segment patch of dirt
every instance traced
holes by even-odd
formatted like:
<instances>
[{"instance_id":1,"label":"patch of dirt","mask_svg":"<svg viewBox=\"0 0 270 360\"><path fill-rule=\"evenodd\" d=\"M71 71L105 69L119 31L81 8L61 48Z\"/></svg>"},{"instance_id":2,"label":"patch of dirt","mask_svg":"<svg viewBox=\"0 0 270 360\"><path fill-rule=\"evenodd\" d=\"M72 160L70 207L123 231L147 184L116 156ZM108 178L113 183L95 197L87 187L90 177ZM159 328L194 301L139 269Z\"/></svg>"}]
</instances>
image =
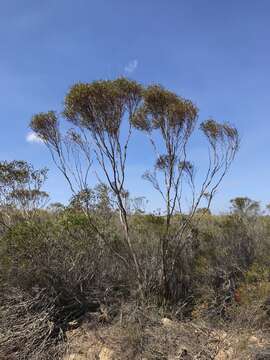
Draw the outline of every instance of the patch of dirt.
<instances>
[{"instance_id":1,"label":"patch of dirt","mask_svg":"<svg viewBox=\"0 0 270 360\"><path fill-rule=\"evenodd\" d=\"M214 329L203 322L179 322L166 318L162 318L159 323L142 326L134 323L126 324L117 323L109 325L95 325L85 324L79 328L68 332L69 347L69 351L64 360L138 360L207 360L265 360L270 359L270 345L268 339L270 339L269 333L246 331L248 330L232 330Z\"/></svg>"}]
</instances>

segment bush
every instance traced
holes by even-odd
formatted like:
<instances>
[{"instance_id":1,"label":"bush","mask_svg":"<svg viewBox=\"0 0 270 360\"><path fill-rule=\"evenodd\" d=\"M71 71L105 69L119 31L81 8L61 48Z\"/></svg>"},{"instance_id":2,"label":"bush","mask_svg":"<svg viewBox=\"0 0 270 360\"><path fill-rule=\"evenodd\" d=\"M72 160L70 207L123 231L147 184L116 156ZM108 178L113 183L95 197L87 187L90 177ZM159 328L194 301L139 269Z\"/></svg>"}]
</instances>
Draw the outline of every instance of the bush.
<instances>
[{"instance_id":1,"label":"bush","mask_svg":"<svg viewBox=\"0 0 270 360\"><path fill-rule=\"evenodd\" d=\"M111 321L119 312L123 303L139 303L135 275L126 268L117 255L126 254L119 219L116 213L112 212L104 230L106 241L89 226L89 220L84 212L77 208L63 208L57 212L47 211L40 211L34 218L11 222L12 226L3 233L0 239L0 272L1 300L0 340L1 356L7 359L48 359L60 356L64 350L65 333L75 319L78 326L88 312L100 312L99 321ZM270 218L262 217L250 222L245 222L236 215L222 216L207 215L202 221L191 224L192 236L178 260L179 264L172 284L178 292L178 301L163 305L160 280L161 265L159 248L160 238L164 228L164 218L153 215L134 214L130 216L130 231L143 272L145 287L144 305L154 306L179 319L196 318L205 318L229 323L233 323L235 318L238 325L253 327L268 326L270 289L269 284L269 250ZM139 336L144 329L136 331L134 337L129 337L130 329L128 325L123 331L123 335L135 350L142 345L146 338ZM173 221L182 221L176 217ZM27 349L22 345L27 343Z\"/></svg>"},{"instance_id":2,"label":"bush","mask_svg":"<svg viewBox=\"0 0 270 360\"><path fill-rule=\"evenodd\" d=\"M61 324L57 323L58 311L54 298L48 296L45 290L33 289L32 293L28 293L18 288L9 288L2 291L0 306L0 358L8 360L17 359L42 360L60 359L65 350L64 334L61 328Z\"/></svg>"}]
</instances>

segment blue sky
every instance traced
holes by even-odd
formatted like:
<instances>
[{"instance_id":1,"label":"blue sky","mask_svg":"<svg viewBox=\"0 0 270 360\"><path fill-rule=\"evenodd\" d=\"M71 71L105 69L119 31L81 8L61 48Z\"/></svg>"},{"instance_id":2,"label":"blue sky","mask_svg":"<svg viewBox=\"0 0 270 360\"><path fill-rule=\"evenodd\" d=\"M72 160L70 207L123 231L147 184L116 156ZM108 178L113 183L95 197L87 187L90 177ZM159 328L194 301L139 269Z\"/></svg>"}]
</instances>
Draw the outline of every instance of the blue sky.
<instances>
[{"instance_id":1,"label":"blue sky","mask_svg":"<svg viewBox=\"0 0 270 360\"><path fill-rule=\"evenodd\" d=\"M60 110L64 95L70 86L76 82L127 75L146 84L157 82L194 101L200 109L200 121L211 116L220 121L229 121L237 126L241 134L241 149L233 166L214 202L214 211L223 211L228 208L230 199L236 196L247 196L263 202L270 202L269 185L270 180L269 151L270 124L269 120L270 88L270 2L266 0L229 0L225 1L207 0L91 0L24 0L1 0L0 7L0 160L26 159L38 167L47 166L51 168L47 185L53 200L64 201L69 197L67 186L61 176L55 169L44 145L26 141L29 120L34 113L51 109ZM142 172L153 163L144 138L140 137L131 144L128 162L128 186L134 195L145 195L155 207L160 207L159 199L148 184L140 179ZM201 143L194 141L192 150L198 163L202 162L201 153Z\"/></svg>"}]
</instances>

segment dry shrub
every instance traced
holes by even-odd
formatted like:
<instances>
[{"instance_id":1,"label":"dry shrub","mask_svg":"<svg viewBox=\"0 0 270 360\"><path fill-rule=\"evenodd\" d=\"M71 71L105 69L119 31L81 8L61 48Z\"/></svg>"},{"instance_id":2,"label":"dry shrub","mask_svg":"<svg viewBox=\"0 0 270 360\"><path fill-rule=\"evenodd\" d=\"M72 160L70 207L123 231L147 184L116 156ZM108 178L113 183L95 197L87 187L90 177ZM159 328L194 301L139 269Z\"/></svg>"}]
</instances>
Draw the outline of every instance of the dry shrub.
<instances>
[{"instance_id":1,"label":"dry shrub","mask_svg":"<svg viewBox=\"0 0 270 360\"><path fill-rule=\"evenodd\" d=\"M35 289L32 294L27 293L18 289L13 288L6 291L1 295L0 320L0 359L11 360L18 360L22 359L35 360L61 359L65 350L64 335L60 324L56 322L57 314L57 310L54 303L54 299L48 297L44 291Z\"/></svg>"},{"instance_id":2,"label":"dry shrub","mask_svg":"<svg viewBox=\"0 0 270 360\"><path fill-rule=\"evenodd\" d=\"M270 282L264 281L252 284L246 283L242 284L239 289L239 292L241 300L241 304L234 304L229 310L230 316L233 320L234 326L249 329L257 329L270 330L270 306L269 302L270 296Z\"/></svg>"},{"instance_id":3,"label":"dry shrub","mask_svg":"<svg viewBox=\"0 0 270 360\"><path fill-rule=\"evenodd\" d=\"M269 287L268 254L265 245L256 241L249 243L256 248L259 244L262 249L253 253L260 268L242 262L242 255L246 253L245 243L247 228L239 229L231 218L209 217L200 226L179 260L181 267L176 269L176 288L185 288L179 301L161 306L160 266L159 235L163 226L162 217L148 215L132 216L131 233L143 272L146 289L143 305L136 305L139 300L136 291L136 278L133 271L128 271L114 254L112 248L124 255L117 216L112 216L106 230L106 242L102 241L88 226L87 218L78 211L66 210L57 214L43 213L38 219L16 224L0 238L0 284L7 284L1 293L0 336L0 359L23 359L38 360L60 358L65 344L65 334L70 322L93 318L91 311L99 311L97 318L106 324L99 332L98 343L101 337L107 345L115 351L119 359L165 359L169 356L178 356L186 349L193 356L200 354L201 359L210 359L215 352L215 336L209 328L186 321L187 316L208 321L211 315L212 325L222 325L230 329L266 329L269 323ZM172 327L161 326L160 320L163 316L185 320L182 324L176 321ZM265 227L260 227L256 237L268 239ZM235 289L240 292L240 302L234 303ZM43 289L34 292L33 288Z\"/></svg>"},{"instance_id":4,"label":"dry shrub","mask_svg":"<svg viewBox=\"0 0 270 360\"><path fill-rule=\"evenodd\" d=\"M75 320L79 323L87 312L97 311L101 303L115 303L125 290L125 286L118 271L119 265L109 259L110 253L99 244L94 236L88 230L81 218L75 215L64 221L60 218L59 222L55 221L29 222L18 224L1 238L0 254L3 261L0 265L0 287L2 287L0 294L0 359L21 359L38 360L60 358L64 347L65 333L69 327L69 323Z\"/></svg>"}]
</instances>

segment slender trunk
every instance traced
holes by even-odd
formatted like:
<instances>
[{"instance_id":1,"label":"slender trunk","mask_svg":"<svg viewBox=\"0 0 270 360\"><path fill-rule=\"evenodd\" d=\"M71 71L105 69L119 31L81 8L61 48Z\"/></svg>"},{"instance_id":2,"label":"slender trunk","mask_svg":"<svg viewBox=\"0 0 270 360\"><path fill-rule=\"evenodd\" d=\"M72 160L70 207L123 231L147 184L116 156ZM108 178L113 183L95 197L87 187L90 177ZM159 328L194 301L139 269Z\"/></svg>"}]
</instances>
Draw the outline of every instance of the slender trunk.
<instances>
[{"instance_id":1,"label":"slender trunk","mask_svg":"<svg viewBox=\"0 0 270 360\"><path fill-rule=\"evenodd\" d=\"M144 299L143 284L143 280L141 274L141 272L137 257L136 252L135 252L131 242L129 234L129 230L127 224L125 224L126 241L127 241L133 261L135 268L139 291L142 300Z\"/></svg>"},{"instance_id":2,"label":"slender trunk","mask_svg":"<svg viewBox=\"0 0 270 360\"><path fill-rule=\"evenodd\" d=\"M141 275L141 271L136 253L133 247L132 242L130 238L129 223L128 225L127 213L121 199L120 195L118 199L119 203L120 218L124 228L125 234L126 243L127 243L134 266L135 267L136 277L138 285L138 288L140 295L142 301L144 299L143 284L143 280Z\"/></svg>"},{"instance_id":3,"label":"slender trunk","mask_svg":"<svg viewBox=\"0 0 270 360\"><path fill-rule=\"evenodd\" d=\"M167 200L167 207L166 226L165 233L162 239L162 289L163 301L166 302L169 298L170 293L169 284L168 263L168 254L169 248L168 250L169 236L169 232L171 221L171 217L169 200Z\"/></svg>"}]
</instances>

